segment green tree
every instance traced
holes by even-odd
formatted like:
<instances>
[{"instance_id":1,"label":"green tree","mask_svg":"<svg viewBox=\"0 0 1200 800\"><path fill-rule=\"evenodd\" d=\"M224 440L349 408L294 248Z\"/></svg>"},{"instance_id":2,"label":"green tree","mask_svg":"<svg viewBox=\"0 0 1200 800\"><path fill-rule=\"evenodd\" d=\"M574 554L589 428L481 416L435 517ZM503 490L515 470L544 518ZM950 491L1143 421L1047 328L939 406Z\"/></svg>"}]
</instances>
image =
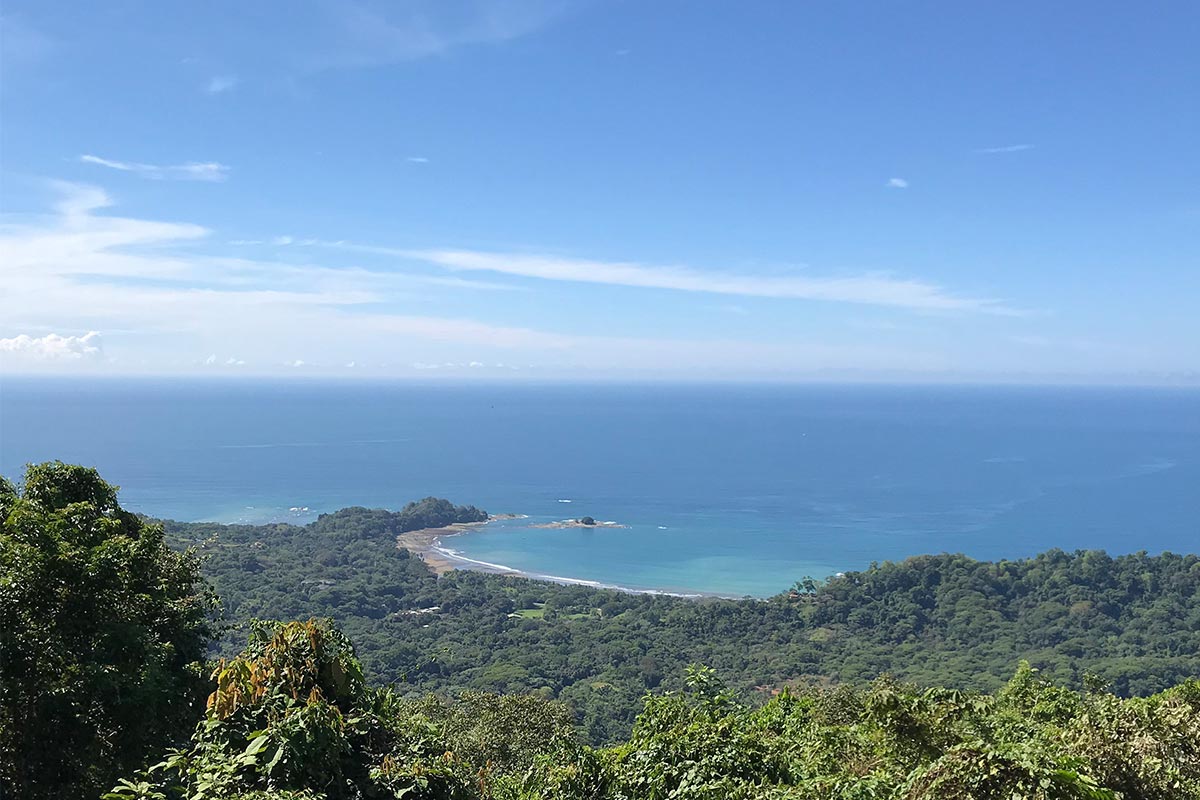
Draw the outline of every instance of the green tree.
<instances>
[{"instance_id":1,"label":"green tree","mask_svg":"<svg viewBox=\"0 0 1200 800\"><path fill-rule=\"evenodd\" d=\"M453 745L455 754L470 764L473 769L503 774L523 772L532 766L536 757L544 753L574 752L578 744L571 713L563 703L548 700L536 694L497 694L486 692L468 691L451 698L430 694L411 704L410 712L424 717L435 723Z\"/></svg>"},{"instance_id":2,"label":"green tree","mask_svg":"<svg viewBox=\"0 0 1200 800\"><path fill-rule=\"evenodd\" d=\"M53 462L28 466L20 492L7 482L0 484L0 744L0 795L29 799L93 797L122 772L140 766L146 754L190 729L202 711L199 663L209 642L212 597L200 581L197 558L166 547L161 527L149 524L118 506L116 488L102 481L94 469Z\"/></svg>"},{"instance_id":3,"label":"green tree","mask_svg":"<svg viewBox=\"0 0 1200 800\"><path fill-rule=\"evenodd\" d=\"M409 800L469 800L478 797L473 770L453 754L439 729L425 718L412 715L401 699L390 690L368 688L350 641L328 622L311 620L306 622L255 622L249 646L236 658L221 661L211 676L217 681L205 714L187 746L168 755L166 760L117 784L104 800L201 800L311 798L346 800L368 797L403 797Z\"/></svg>"}]
</instances>

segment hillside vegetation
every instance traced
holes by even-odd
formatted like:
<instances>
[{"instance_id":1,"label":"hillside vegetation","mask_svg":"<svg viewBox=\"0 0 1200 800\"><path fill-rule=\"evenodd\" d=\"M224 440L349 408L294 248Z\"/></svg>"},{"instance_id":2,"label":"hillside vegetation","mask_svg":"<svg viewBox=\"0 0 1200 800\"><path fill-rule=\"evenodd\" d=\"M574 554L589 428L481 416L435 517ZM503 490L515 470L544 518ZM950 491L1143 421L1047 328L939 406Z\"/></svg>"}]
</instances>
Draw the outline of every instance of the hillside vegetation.
<instances>
[{"instance_id":1,"label":"hillside vegetation","mask_svg":"<svg viewBox=\"0 0 1200 800\"><path fill-rule=\"evenodd\" d=\"M325 623L257 625L251 644L240 656L219 665L205 717L190 742L148 771L123 780L105 800L240 798L259 800L307 800L376 797L451 800L641 800L680 799L897 800L1101 800L1200 797L1200 683L1194 681L1147 699L1124 701L1104 692L1080 694L1048 684L1025 664L998 693L988 696L942 689L920 690L882 678L863 690L810 688L784 692L759 708L736 703L709 668L690 668L685 691L648 697L628 742L597 750L577 743L559 704L543 700L469 696L452 705L402 700L392 689L368 689L348 641Z\"/></svg>"},{"instance_id":2,"label":"hillside vegetation","mask_svg":"<svg viewBox=\"0 0 1200 800\"><path fill-rule=\"evenodd\" d=\"M355 641L371 683L395 683L409 690L531 692L569 702L589 742L608 743L627 737L645 692L681 688L685 666L702 662L720 671L739 698L751 701L791 683L840 682L862 685L885 673L919 684L989 692L1000 687L1024 658L1050 679L1079 689L1090 674L1120 696L1150 695L1200 673L1200 557L1137 554L1112 558L1101 552L1048 552L1028 560L988 563L957 555L924 556L846 574L822 584L803 580L795 592L764 600L690 600L560 585L474 572L453 572L438 580L420 560L395 547L388 512L347 509L305 526L234 526L167 524L168 539L179 547L195 546L234 626L222 652L233 652L245 638L245 624L252 618L331 618Z\"/></svg>"},{"instance_id":3,"label":"hillside vegetation","mask_svg":"<svg viewBox=\"0 0 1200 800\"><path fill-rule=\"evenodd\" d=\"M1200 681L1174 678L1196 663L1197 568L1195 557L1050 553L1028 561L990 565L948 555L880 566L821 585L803 580L795 592L765 601L690 602L471 574L435 579L421 562L393 545L398 514L351 509L303 527L161 527L121 510L114 490L92 470L54 462L30 467L20 488L0 481L0 796L30 800L340 800L382 798L417 800L751 800L1200 800ZM217 642L211 620L214 604L197 551L170 548L194 540L237 628ZM867 677L874 664L910 676L944 675L933 688L891 676ZM250 621L251 616L298 617L296 622ZM205 658L210 641L225 657ZM341 622L309 616L324 609Z\"/></svg>"}]
</instances>

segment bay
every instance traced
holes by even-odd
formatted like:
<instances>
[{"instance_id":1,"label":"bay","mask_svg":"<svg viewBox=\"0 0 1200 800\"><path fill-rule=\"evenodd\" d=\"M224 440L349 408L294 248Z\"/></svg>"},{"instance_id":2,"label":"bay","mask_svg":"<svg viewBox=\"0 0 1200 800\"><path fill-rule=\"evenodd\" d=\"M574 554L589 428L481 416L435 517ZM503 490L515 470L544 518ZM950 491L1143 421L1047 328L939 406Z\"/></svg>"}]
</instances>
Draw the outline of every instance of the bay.
<instances>
[{"instance_id":1,"label":"bay","mask_svg":"<svg viewBox=\"0 0 1200 800\"><path fill-rule=\"evenodd\" d=\"M1190 389L1018 387L781 385L555 385L156 380L5 379L0 386L0 473L17 479L24 463L56 458L98 467L132 509L159 517L230 522L308 521L349 504L393 508L431 494L501 512L529 515L445 541L465 557L545 575L641 589L762 596L785 590L804 576L818 577L924 553L957 552L988 559L1029 556L1050 548L1196 552L1200 544L1200 392ZM584 514L626 526L591 530L530 527Z\"/></svg>"}]
</instances>

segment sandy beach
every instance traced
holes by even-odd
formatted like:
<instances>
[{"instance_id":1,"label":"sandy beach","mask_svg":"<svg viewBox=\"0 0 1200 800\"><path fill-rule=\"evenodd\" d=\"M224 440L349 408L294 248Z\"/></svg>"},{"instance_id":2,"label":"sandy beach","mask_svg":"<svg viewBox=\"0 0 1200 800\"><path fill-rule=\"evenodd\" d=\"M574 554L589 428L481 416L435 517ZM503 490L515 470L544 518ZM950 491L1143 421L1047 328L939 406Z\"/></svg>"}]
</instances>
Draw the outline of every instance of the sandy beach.
<instances>
[{"instance_id":1,"label":"sandy beach","mask_svg":"<svg viewBox=\"0 0 1200 800\"><path fill-rule=\"evenodd\" d=\"M468 525L453 525L448 527L416 530L401 534L397 538L397 546L408 550L423 560L438 574L442 574L455 568L454 561L442 553L437 547L441 537L461 533L468 529Z\"/></svg>"},{"instance_id":2,"label":"sandy beach","mask_svg":"<svg viewBox=\"0 0 1200 800\"><path fill-rule=\"evenodd\" d=\"M487 565L457 556L440 545L442 539L479 529L494 521L521 518L522 515L506 514L491 516L487 521L470 523L456 523L445 527L421 529L400 534L397 538L397 546L408 550L423 560L436 573L440 575L457 568L462 568L507 574L519 574L519 572L499 565Z\"/></svg>"},{"instance_id":3,"label":"sandy beach","mask_svg":"<svg viewBox=\"0 0 1200 800\"><path fill-rule=\"evenodd\" d=\"M408 550L418 556L438 575L460 569L507 575L567 585L577 585L609 589L637 594L652 594L691 598L713 598L738 599L731 595L703 592L688 593L636 588L598 582L590 580L535 573L469 558L458 554L443 544L443 539L481 528L494 521L524 518L525 515L508 514L495 516L484 522L452 524L444 527L423 529L400 534L397 538L397 546ZM594 526L571 525L552 523L529 527L627 527L616 523L605 523Z\"/></svg>"}]
</instances>

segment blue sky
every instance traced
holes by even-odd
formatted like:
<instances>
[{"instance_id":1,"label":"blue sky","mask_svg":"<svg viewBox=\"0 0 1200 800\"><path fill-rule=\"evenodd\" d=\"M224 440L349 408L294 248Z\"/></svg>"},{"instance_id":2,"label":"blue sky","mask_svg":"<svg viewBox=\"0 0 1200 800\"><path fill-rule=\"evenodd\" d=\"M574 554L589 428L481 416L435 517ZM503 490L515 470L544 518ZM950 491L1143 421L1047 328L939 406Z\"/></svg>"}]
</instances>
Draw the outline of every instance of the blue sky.
<instances>
[{"instance_id":1,"label":"blue sky","mask_svg":"<svg viewBox=\"0 0 1200 800\"><path fill-rule=\"evenodd\" d=\"M6 372L403 377L1160 382L1200 381L1200 6L1194 3L670 2L455 2L4 2L1 93L0 368Z\"/></svg>"}]
</instances>

